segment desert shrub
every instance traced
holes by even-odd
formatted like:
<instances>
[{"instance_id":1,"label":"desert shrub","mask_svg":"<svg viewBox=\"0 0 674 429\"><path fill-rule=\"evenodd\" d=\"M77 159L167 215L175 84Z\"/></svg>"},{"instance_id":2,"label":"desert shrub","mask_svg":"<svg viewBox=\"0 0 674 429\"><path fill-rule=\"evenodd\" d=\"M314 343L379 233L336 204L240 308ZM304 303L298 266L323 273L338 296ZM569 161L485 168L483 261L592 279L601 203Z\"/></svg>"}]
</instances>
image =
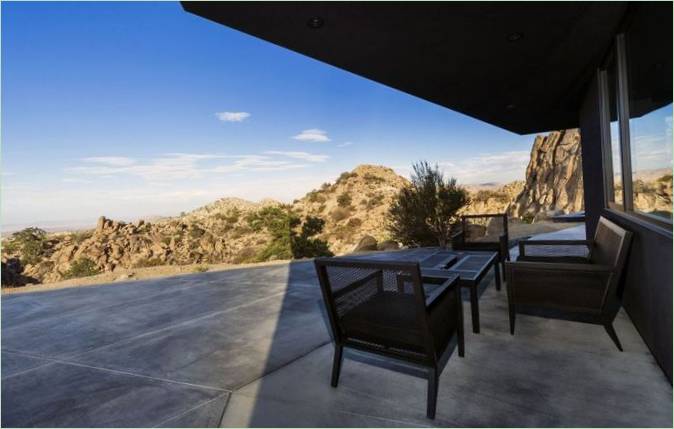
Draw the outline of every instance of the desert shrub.
<instances>
[{"instance_id":1,"label":"desert shrub","mask_svg":"<svg viewBox=\"0 0 674 429\"><path fill-rule=\"evenodd\" d=\"M95 262L90 259L86 258L80 258L71 263L70 268L62 275L66 279L70 279L75 278L86 277L96 275L101 272L96 265Z\"/></svg>"},{"instance_id":2,"label":"desert shrub","mask_svg":"<svg viewBox=\"0 0 674 429\"><path fill-rule=\"evenodd\" d=\"M338 222L349 217L351 213L349 209L344 207L338 207L334 209L333 209L331 213L330 214L331 219L335 222Z\"/></svg>"},{"instance_id":3,"label":"desert shrub","mask_svg":"<svg viewBox=\"0 0 674 429\"><path fill-rule=\"evenodd\" d=\"M224 213L217 213L213 216L217 219L233 225L233 224L237 223L241 216L241 212L238 208L234 207L229 209Z\"/></svg>"},{"instance_id":4,"label":"desert shrub","mask_svg":"<svg viewBox=\"0 0 674 429\"><path fill-rule=\"evenodd\" d=\"M326 200L325 196L324 196L318 191L315 190L310 192L307 196L308 201L312 203L324 203Z\"/></svg>"},{"instance_id":5,"label":"desert shrub","mask_svg":"<svg viewBox=\"0 0 674 429\"><path fill-rule=\"evenodd\" d=\"M3 247L6 252L11 253L17 253L20 255L19 259L23 265L38 263L47 254L47 232L41 229L34 227L30 227L17 232L12 235Z\"/></svg>"},{"instance_id":6,"label":"desert shrub","mask_svg":"<svg viewBox=\"0 0 674 429\"><path fill-rule=\"evenodd\" d=\"M189 234L190 238L195 239L201 238L205 233L206 231L200 227L196 225L193 225L191 229L190 227Z\"/></svg>"},{"instance_id":7,"label":"desert shrub","mask_svg":"<svg viewBox=\"0 0 674 429\"><path fill-rule=\"evenodd\" d=\"M378 183L383 183L387 180L379 176L375 175L371 173L366 173L363 177L366 182L369 183L375 183L380 184Z\"/></svg>"},{"instance_id":8,"label":"desert shrub","mask_svg":"<svg viewBox=\"0 0 674 429\"><path fill-rule=\"evenodd\" d=\"M162 243L167 246L170 244L171 240L171 236L162 236L161 239L161 243Z\"/></svg>"},{"instance_id":9,"label":"desert shrub","mask_svg":"<svg viewBox=\"0 0 674 429\"><path fill-rule=\"evenodd\" d=\"M362 220L359 218L355 218L356 217L349 219L349 221L347 223L348 226L352 228L357 228L361 226L362 224Z\"/></svg>"},{"instance_id":10,"label":"desert shrub","mask_svg":"<svg viewBox=\"0 0 674 429\"><path fill-rule=\"evenodd\" d=\"M351 196L348 193L344 192L337 197L337 202L340 207L347 207L351 205L352 200Z\"/></svg>"},{"instance_id":11,"label":"desert shrub","mask_svg":"<svg viewBox=\"0 0 674 429\"><path fill-rule=\"evenodd\" d=\"M238 225L231 230L230 237L232 239L236 239L241 237L251 232L251 228L247 225Z\"/></svg>"},{"instance_id":12,"label":"desert shrub","mask_svg":"<svg viewBox=\"0 0 674 429\"><path fill-rule=\"evenodd\" d=\"M320 188L323 191L328 191L331 187L332 186L330 182L326 182L322 184Z\"/></svg>"},{"instance_id":13,"label":"desert shrub","mask_svg":"<svg viewBox=\"0 0 674 429\"><path fill-rule=\"evenodd\" d=\"M237 208L235 207L231 209L226 213L226 221L231 224L234 224L238 222L240 218L241 214L241 211Z\"/></svg>"},{"instance_id":14,"label":"desert shrub","mask_svg":"<svg viewBox=\"0 0 674 429\"><path fill-rule=\"evenodd\" d=\"M159 266L164 265L164 263L161 259L157 258L148 258L146 259L142 259L137 261L134 265L135 268L145 268Z\"/></svg>"},{"instance_id":15,"label":"desert shrub","mask_svg":"<svg viewBox=\"0 0 674 429\"><path fill-rule=\"evenodd\" d=\"M351 172L342 172L336 181L336 184L342 183L342 182L346 181L352 177L357 177L358 175L357 173Z\"/></svg>"},{"instance_id":16,"label":"desert shrub","mask_svg":"<svg viewBox=\"0 0 674 429\"><path fill-rule=\"evenodd\" d=\"M210 269L207 266L203 265L198 265L194 267L192 271L196 273L201 273L206 272Z\"/></svg>"},{"instance_id":17,"label":"desert shrub","mask_svg":"<svg viewBox=\"0 0 674 429\"><path fill-rule=\"evenodd\" d=\"M384 197L384 195L380 194L373 194L373 196L367 201L366 208L368 209L372 209L379 206L383 203Z\"/></svg>"},{"instance_id":18,"label":"desert shrub","mask_svg":"<svg viewBox=\"0 0 674 429\"><path fill-rule=\"evenodd\" d=\"M443 174L437 166L433 167L425 161L413 165L413 172L410 185L401 189L395 198L389 210L388 217L388 230L394 240L409 246L424 246L437 245L444 247L450 243L452 231L452 225L457 221L457 212L470 202L468 192L462 187L458 186L454 178L445 179Z\"/></svg>"}]
</instances>

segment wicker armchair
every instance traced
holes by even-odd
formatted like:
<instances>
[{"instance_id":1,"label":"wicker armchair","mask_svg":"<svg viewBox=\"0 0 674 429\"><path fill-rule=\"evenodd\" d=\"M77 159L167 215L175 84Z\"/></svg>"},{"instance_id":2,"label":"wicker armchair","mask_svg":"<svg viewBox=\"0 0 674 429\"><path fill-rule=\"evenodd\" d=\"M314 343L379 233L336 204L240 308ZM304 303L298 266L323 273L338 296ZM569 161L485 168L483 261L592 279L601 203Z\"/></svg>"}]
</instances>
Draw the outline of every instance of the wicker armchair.
<instances>
[{"instance_id":1,"label":"wicker armchair","mask_svg":"<svg viewBox=\"0 0 674 429\"><path fill-rule=\"evenodd\" d=\"M506 262L506 269L510 330L514 334L516 313L532 313L550 317L602 325L617 347L622 352L622 347L612 324L621 305L617 292L618 285L625 266L632 233L601 217L593 240L534 240L520 242L520 255L517 262ZM557 256L550 252L540 251L527 253L527 248L548 248L569 249L573 246L582 246L587 254L561 255Z\"/></svg>"},{"instance_id":2,"label":"wicker armchair","mask_svg":"<svg viewBox=\"0 0 674 429\"><path fill-rule=\"evenodd\" d=\"M505 262L510 260L508 245L508 217L506 213L501 213L497 214L485 214L465 215L460 217L460 231L453 236L452 241L452 248L456 250L481 250L497 252L502 274L505 278ZM500 283L497 283L497 290L500 290Z\"/></svg>"},{"instance_id":3,"label":"wicker armchair","mask_svg":"<svg viewBox=\"0 0 674 429\"><path fill-rule=\"evenodd\" d=\"M428 382L427 411L428 418L434 418L437 398L438 378L454 348L452 339L456 339L459 356L464 356L463 325L461 295L457 277L446 278L422 277L418 263L404 262L376 262L345 258L317 258L315 264L335 344L331 385L337 387L341 367L343 347L348 347L400 360L426 369Z\"/></svg>"}]
</instances>

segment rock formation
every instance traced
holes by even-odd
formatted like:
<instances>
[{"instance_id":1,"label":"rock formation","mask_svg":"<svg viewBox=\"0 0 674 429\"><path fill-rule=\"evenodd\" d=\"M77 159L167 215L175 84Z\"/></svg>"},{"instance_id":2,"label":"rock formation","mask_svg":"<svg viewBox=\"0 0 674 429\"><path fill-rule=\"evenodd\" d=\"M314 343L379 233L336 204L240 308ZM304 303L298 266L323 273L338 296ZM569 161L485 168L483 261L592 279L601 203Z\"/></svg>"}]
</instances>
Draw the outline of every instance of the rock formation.
<instances>
[{"instance_id":1,"label":"rock formation","mask_svg":"<svg viewBox=\"0 0 674 429\"><path fill-rule=\"evenodd\" d=\"M576 129L550 132L547 136L537 136L534 142L529 163L526 172L526 181L521 192L515 199L509 210L510 215L520 218L527 217L540 219L553 214L575 212L583 209L583 190L581 157L580 132Z\"/></svg>"}]
</instances>

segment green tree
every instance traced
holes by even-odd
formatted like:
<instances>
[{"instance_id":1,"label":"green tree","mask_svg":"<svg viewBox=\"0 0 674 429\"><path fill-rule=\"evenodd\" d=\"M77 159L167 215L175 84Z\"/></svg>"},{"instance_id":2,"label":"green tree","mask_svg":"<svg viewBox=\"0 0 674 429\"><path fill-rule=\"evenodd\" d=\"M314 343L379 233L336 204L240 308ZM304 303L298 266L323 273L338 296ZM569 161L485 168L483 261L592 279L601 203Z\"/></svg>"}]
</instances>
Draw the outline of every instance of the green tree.
<instances>
[{"instance_id":1,"label":"green tree","mask_svg":"<svg viewBox=\"0 0 674 429\"><path fill-rule=\"evenodd\" d=\"M17 232L12 235L5 246L5 250L9 253L19 253L22 264L34 264L40 261L46 253L47 241L46 237L47 235L46 231L35 227L30 227Z\"/></svg>"},{"instance_id":2,"label":"green tree","mask_svg":"<svg viewBox=\"0 0 674 429\"><path fill-rule=\"evenodd\" d=\"M271 235L271 239L258 255L256 259L263 261L273 259L287 259L320 256L328 256L332 255L328 248L327 242L313 237L321 232L324 226L324 221L318 217L308 216L303 223L301 218L292 212L288 206L281 207L266 207L249 216L247 220L250 227L255 231L266 231Z\"/></svg>"},{"instance_id":3,"label":"green tree","mask_svg":"<svg viewBox=\"0 0 674 429\"><path fill-rule=\"evenodd\" d=\"M468 192L462 187L457 185L456 180L452 178L446 180L437 165L432 166L427 162L423 161L413 165L413 172L410 185L401 189L393 201L388 214L388 229L393 239L409 246L425 246L438 245L445 248L451 241L452 225L456 222L458 210L470 203Z\"/></svg>"}]
</instances>

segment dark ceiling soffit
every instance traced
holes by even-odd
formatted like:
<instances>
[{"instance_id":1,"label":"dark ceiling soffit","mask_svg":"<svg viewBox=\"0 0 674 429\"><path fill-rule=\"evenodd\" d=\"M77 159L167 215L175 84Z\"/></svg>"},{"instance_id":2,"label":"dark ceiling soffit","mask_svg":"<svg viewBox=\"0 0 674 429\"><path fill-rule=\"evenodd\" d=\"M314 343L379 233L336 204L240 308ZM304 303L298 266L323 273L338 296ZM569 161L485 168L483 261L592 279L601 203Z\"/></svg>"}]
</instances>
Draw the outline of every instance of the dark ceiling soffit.
<instances>
[{"instance_id":1,"label":"dark ceiling soffit","mask_svg":"<svg viewBox=\"0 0 674 429\"><path fill-rule=\"evenodd\" d=\"M577 127L579 108L587 85L612 42L612 37L623 19L627 3L507 3L507 7L502 3L416 3L266 2L181 2L184 9L189 12L409 94L516 133L523 134ZM510 41L514 29L521 30L521 40Z\"/></svg>"}]
</instances>

